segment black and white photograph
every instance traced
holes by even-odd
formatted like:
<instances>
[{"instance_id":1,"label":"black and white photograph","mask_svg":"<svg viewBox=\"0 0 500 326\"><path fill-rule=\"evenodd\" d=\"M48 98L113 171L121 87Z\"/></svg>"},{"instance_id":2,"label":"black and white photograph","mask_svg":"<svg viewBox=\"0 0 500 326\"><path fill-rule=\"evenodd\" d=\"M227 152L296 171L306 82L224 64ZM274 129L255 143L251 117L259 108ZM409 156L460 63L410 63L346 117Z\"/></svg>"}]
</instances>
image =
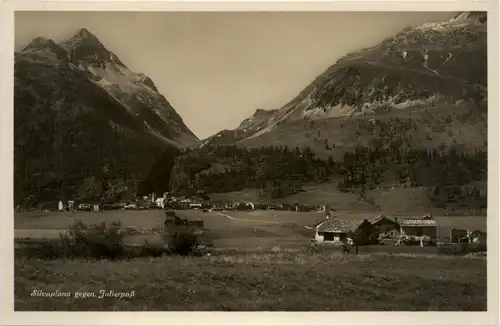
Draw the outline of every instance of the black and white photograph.
<instances>
[{"instance_id":1,"label":"black and white photograph","mask_svg":"<svg viewBox=\"0 0 500 326\"><path fill-rule=\"evenodd\" d=\"M488 107L488 11L122 11L116 6L116 11L48 10L14 12L13 99L13 203L6 204L13 213L13 307L16 312L69 311L73 312L154 311L338 312L381 311L487 312L488 308L488 278L499 278L486 272L489 261L498 257L487 255L489 232L497 240L498 232L490 227L491 217L488 196L488 144L488 129Z\"/></svg>"}]
</instances>

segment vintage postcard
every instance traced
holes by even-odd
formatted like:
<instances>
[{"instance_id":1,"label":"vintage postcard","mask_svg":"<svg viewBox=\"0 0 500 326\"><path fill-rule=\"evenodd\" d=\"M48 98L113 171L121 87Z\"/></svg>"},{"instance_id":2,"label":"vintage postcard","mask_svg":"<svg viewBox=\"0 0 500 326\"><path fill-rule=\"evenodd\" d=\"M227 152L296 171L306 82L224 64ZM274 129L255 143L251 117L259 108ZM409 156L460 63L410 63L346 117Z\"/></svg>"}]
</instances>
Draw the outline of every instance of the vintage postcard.
<instances>
[{"instance_id":1,"label":"vintage postcard","mask_svg":"<svg viewBox=\"0 0 500 326\"><path fill-rule=\"evenodd\" d=\"M498 5L493 2L308 3L80 2L8 2L2 3L2 212L4 325L178 324L369 325L377 324L492 325L498 323L498 214Z\"/></svg>"}]
</instances>

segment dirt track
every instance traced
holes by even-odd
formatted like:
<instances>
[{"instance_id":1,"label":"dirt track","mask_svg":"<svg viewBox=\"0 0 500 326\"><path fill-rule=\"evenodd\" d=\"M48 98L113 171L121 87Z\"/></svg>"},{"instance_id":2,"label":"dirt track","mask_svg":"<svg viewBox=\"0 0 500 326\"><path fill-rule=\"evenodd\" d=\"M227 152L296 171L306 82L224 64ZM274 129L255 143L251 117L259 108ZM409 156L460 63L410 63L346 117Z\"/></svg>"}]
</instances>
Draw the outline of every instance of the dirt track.
<instances>
[{"instance_id":1,"label":"dirt track","mask_svg":"<svg viewBox=\"0 0 500 326\"><path fill-rule=\"evenodd\" d=\"M280 224L280 222L276 221L257 220L251 219L245 219L237 218L230 216L229 215L216 212L216 214L227 218L233 220L245 222L252 222L267 223L276 224Z\"/></svg>"}]
</instances>

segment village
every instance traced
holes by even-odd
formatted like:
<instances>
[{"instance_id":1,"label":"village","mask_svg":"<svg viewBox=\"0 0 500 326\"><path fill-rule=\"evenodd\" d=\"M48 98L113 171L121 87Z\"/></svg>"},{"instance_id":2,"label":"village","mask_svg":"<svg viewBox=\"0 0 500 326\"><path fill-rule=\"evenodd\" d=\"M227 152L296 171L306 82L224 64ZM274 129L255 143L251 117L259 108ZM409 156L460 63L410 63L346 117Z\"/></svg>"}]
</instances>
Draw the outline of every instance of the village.
<instances>
[{"instance_id":1,"label":"village","mask_svg":"<svg viewBox=\"0 0 500 326\"><path fill-rule=\"evenodd\" d=\"M458 244L462 243L486 244L486 232L479 230L471 230L455 228L449 228L442 232L439 224L431 214L420 216L396 216L385 214L375 214L372 218L358 219L344 218L328 205L310 205L297 203L291 204L268 204L248 202L242 202L201 200L197 198L177 197L165 192L162 196L158 196L154 193L131 201L109 204L105 204L93 202L59 201L57 210L73 212L79 211L96 212L114 210L166 210L166 216L164 226L169 229L181 226L193 227L197 233L202 233L205 228L204 220L200 217L193 220L178 217L175 211L192 210L202 212L229 212L276 211L296 213L316 212L323 215L322 219L311 225L303 225L306 229L311 230L312 237L309 242L313 245L340 245L353 244L354 238L357 246L385 245L402 246L435 246L443 244ZM142 230L147 234L147 230Z\"/></svg>"},{"instance_id":2,"label":"village","mask_svg":"<svg viewBox=\"0 0 500 326\"><path fill-rule=\"evenodd\" d=\"M238 210L274 210L304 212L321 211L326 211L329 205L311 205L295 203L293 204L266 204L249 202L222 201L215 201L207 199L200 199L197 197L173 196L166 192L159 196L154 193L147 196L139 197L132 200L114 203L104 203L96 201L89 201L69 200L67 201L59 200L56 208L55 206L44 208L44 211L50 211L54 210L63 211L89 211L126 210L163 209L167 208L180 210L193 209L201 209L205 211Z\"/></svg>"}]
</instances>

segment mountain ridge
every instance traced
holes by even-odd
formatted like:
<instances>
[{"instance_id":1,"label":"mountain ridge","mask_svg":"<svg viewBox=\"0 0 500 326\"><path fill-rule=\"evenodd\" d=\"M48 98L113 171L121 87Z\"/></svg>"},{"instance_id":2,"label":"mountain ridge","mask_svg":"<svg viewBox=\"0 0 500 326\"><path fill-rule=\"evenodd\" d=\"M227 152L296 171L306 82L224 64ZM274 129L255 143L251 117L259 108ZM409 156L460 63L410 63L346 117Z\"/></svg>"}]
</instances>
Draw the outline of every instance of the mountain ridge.
<instances>
[{"instance_id":1,"label":"mountain ridge","mask_svg":"<svg viewBox=\"0 0 500 326\"><path fill-rule=\"evenodd\" d=\"M280 108L269 112L269 119L252 125L252 128L235 128L231 134L227 131L220 132L203 140L200 144L252 143L254 139L275 129L281 124L302 119L311 120L348 117L371 114L390 109L394 110L421 105L435 106L444 103L455 105L471 98L479 104L486 99L486 16L486 12L459 12L446 21L434 23L427 23L414 27L409 27L371 47L349 53L339 59L311 82L295 97ZM466 68L478 63L473 70ZM468 58L463 53L469 53ZM459 71L461 65L465 67Z\"/></svg>"},{"instance_id":2,"label":"mountain ridge","mask_svg":"<svg viewBox=\"0 0 500 326\"><path fill-rule=\"evenodd\" d=\"M80 199L107 200L101 196L116 196L111 189L117 184L130 196L155 163L163 155L176 155L182 149L199 141L165 97L158 91L151 78L141 73L137 74L129 70L116 54L110 51L88 29L80 29L70 38L58 43L43 37L34 38L29 44L15 54L15 96L14 100L15 118L15 154L16 204L30 205L59 198L73 198L78 194L83 194ZM91 180L89 188L101 190L90 194L80 188Z\"/></svg>"},{"instance_id":3,"label":"mountain ridge","mask_svg":"<svg viewBox=\"0 0 500 326\"><path fill-rule=\"evenodd\" d=\"M454 153L466 156L487 152L487 46L486 13L477 13L458 13L446 21L406 28L376 45L346 54L328 68L281 108L259 113L266 119L255 119L256 114L246 119L235 130L224 130L204 140L189 152L178 157L168 177L172 190L184 192L202 185L227 192L238 191L246 187L262 186L262 170L267 170L269 175L283 175L279 163L285 153L304 151L313 152L320 161L297 162L293 164L318 164L315 178L306 177L307 182L347 183L337 178L349 177L328 172L332 179L325 180L325 165L334 166L382 146L386 160L402 160L394 151L426 156L425 152ZM391 187L398 185L395 176L401 173L399 164L387 163L386 186ZM209 186L211 181L219 184L226 179L227 184L215 187ZM263 157L276 159L271 167ZM412 166L412 174L423 170ZM286 176L285 184L297 176ZM482 154L475 159L484 164ZM300 159L302 154L296 154L294 160ZM248 155L258 155L255 160ZM357 178L365 179L364 175Z\"/></svg>"}]
</instances>

